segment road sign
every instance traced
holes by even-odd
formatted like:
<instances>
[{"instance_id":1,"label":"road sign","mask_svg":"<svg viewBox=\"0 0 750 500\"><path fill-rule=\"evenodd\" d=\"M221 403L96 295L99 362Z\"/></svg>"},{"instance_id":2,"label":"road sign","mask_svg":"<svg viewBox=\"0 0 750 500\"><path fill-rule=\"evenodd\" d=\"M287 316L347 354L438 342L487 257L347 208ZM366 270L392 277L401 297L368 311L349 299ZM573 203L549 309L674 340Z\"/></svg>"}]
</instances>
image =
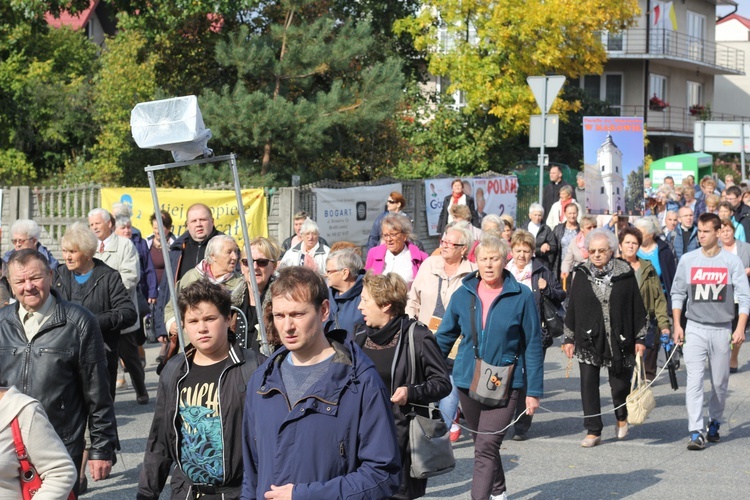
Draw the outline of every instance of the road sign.
<instances>
[{"instance_id":1,"label":"road sign","mask_svg":"<svg viewBox=\"0 0 750 500\"><path fill-rule=\"evenodd\" d=\"M743 128L744 130L744 152L750 153L750 123L734 122L723 122L699 121L694 124L694 149L698 151L724 153L738 153L742 152L743 140Z\"/></svg>"},{"instance_id":2,"label":"road sign","mask_svg":"<svg viewBox=\"0 0 750 500\"><path fill-rule=\"evenodd\" d=\"M553 148L558 146L559 128L559 115L545 115L546 121L546 131L542 131L542 115L531 115L530 120L529 147L536 148L541 148L542 141L545 140L545 147Z\"/></svg>"},{"instance_id":3,"label":"road sign","mask_svg":"<svg viewBox=\"0 0 750 500\"><path fill-rule=\"evenodd\" d=\"M549 165L549 155L545 154L543 155L538 155L538 164L548 168Z\"/></svg>"},{"instance_id":4,"label":"road sign","mask_svg":"<svg viewBox=\"0 0 750 500\"><path fill-rule=\"evenodd\" d=\"M565 76L556 75L554 76L533 76L527 77L527 82L530 87L539 107L545 115L550 109L566 80Z\"/></svg>"}]
</instances>

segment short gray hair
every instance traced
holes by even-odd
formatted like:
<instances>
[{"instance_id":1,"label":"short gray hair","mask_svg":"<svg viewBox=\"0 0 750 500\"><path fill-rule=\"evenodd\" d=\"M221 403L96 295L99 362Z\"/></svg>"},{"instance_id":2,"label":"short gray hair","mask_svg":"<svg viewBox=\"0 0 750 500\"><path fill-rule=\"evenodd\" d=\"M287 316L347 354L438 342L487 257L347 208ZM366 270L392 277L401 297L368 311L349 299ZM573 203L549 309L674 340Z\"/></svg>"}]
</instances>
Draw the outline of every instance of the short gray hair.
<instances>
[{"instance_id":1,"label":"short gray hair","mask_svg":"<svg viewBox=\"0 0 750 500\"><path fill-rule=\"evenodd\" d=\"M350 275L356 277L358 273L362 270L364 266L361 257L352 249L348 248L346 249L337 250L329 254L327 261L335 263L338 269L349 269Z\"/></svg>"},{"instance_id":2,"label":"short gray hair","mask_svg":"<svg viewBox=\"0 0 750 500\"><path fill-rule=\"evenodd\" d=\"M636 220L633 225L638 229L644 234L654 235L658 234L658 226L652 218L653 217L648 216Z\"/></svg>"},{"instance_id":3,"label":"short gray hair","mask_svg":"<svg viewBox=\"0 0 750 500\"><path fill-rule=\"evenodd\" d=\"M528 212L530 216L532 213L541 212L543 216L544 214L544 207L540 204L536 202L533 202L529 207L529 208Z\"/></svg>"},{"instance_id":4,"label":"short gray hair","mask_svg":"<svg viewBox=\"0 0 750 500\"><path fill-rule=\"evenodd\" d=\"M309 218L307 218L303 223L300 229L300 235L311 233L319 234L319 228L316 222Z\"/></svg>"},{"instance_id":5,"label":"short gray hair","mask_svg":"<svg viewBox=\"0 0 750 500\"><path fill-rule=\"evenodd\" d=\"M133 213L132 208L128 205L124 203L114 203L112 206L112 213L115 219L122 217L131 218Z\"/></svg>"},{"instance_id":6,"label":"short gray hair","mask_svg":"<svg viewBox=\"0 0 750 500\"><path fill-rule=\"evenodd\" d=\"M205 259L209 264L213 264L215 262L213 257L224 248L225 243L231 242L236 248L237 246L236 242L233 237L223 234L218 235L210 239L206 247L205 254Z\"/></svg>"},{"instance_id":7,"label":"short gray hair","mask_svg":"<svg viewBox=\"0 0 750 500\"><path fill-rule=\"evenodd\" d=\"M613 253L617 251L618 247L618 242L617 238L613 232L605 228L597 228L588 233L585 239L586 248L588 248L593 240L598 239L605 239L610 249Z\"/></svg>"},{"instance_id":8,"label":"short gray hair","mask_svg":"<svg viewBox=\"0 0 750 500\"><path fill-rule=\"evenodd\" d=\"M591 214L586 214L581 217L581 220L579 226L583 227L584 223L584 222L588 222L595 229L598 225L597 217L595 215Z\"/></svg>"},{"instance_id":9,"label":"short gray hair","mask_svg":"<svg viewBox=\"0 0 750 500\"><path fill-rule=\"evenodd\" d=\"M35 239L38 241L41 234L41 230L38 224L34 221L30 219L17 219L12 225L10 231L12 237L17 234L23 235L30 239Z\"/></svg>"},{"instance_id":10,"label":"short gray hair","mask_svg":"<svg viewBox=\"0 0 750 500\"><path fill-rule=\"evenodd\" d=\"M482 219L481 226L481 230L483 231L487 230L487 224L494 224L498 228L503 228L504 226L503 220L498 215L492 214L488 214Z\"/></svg>"},{"instance_id":11,"label":"short gray hair","mask_svg":"<svg viewBox=\"0 0 750 500\"><path fill-rule=\"evenodd\" d=\"M87 213L88 218L96 216L100 217L104 221L111 221L112 219L110 212L103 208L95 208Z\"/></svg>"},{"instance_id":12,"label":"short gray hair","mask_svg":"<svg viewBox=\"0 0 750 500\"><path fill-rule=\"evenodd\" d=\"M484 235L480 240L480 242L474 251L478 259L480 252L499 252L503 260L507 265L507 257L510 251L510 247L508 242L502 238L497 237L493 235Z\"/></svg>"},{"instance_id":13,"label":"short gray hair","mask_svg":"<svg viewBox=\"0 0 750 500\"><path fill-rule=\"evenodd\" d=\"M395 213L388 213L383 219L381 223L381 232L387 226L403 233L410 237L413 231L413 227L410 219L406 215Z\"/></svg>"},{"instance_id":14,"label":"short gray hair","mask_svg":"<svg viewBox=\"0 0 750 500\"><path fill-rule=\"evenodd\" d=\"M76 222L68 227L61 239L61 245L63 250L70 249L76 249L89 258L94 256L99 245L99 241L96 235L85 222Z\"/></svg>"},{"instance_id":15,"label":"short gray hair","mask_svg":"<svg viewBox=\"0 0 750 500\"><path fill-rule=\"evenodd\" d=\"M448 225L443 235L447 235L450 231L454 231L460 233L460 244L464 245L467 250L467 254L471 248L474 242L473 233L471 229L471 224L467 221L454 221Z\"/></svg>"},{"instance_id":16,"label":"short gray hair","mask_svg":"<svg viewBox=\"0 0 750 500\"><path fill-rule=\"evenodd\" d=\"M115 227L118 228L126 226L128 224L132 224L131 218L128 216L122 215L118 215L115 219Z\"/></svg>"},{"instance_id":17,"label":"short gray hair","mask_svg":"<svg viewBox=\"0 0 750 500\"><path fill-rule=\"evenodd\" d=\"M585 177L585 173L581 171L579 171L576 176L577 179L580 179Z\"/></svg>"},{"instance_id":18,"label":"short gray hair","mask_svg":"<svg viewBox=\"0 0 750 500\"><path fill-rule=\"evenodd\" d=\"M559 192L566 192L571 198L573 195L573 189L572 187L568 185L563 185L559 190Z\"/></svg>"}]
</instances>

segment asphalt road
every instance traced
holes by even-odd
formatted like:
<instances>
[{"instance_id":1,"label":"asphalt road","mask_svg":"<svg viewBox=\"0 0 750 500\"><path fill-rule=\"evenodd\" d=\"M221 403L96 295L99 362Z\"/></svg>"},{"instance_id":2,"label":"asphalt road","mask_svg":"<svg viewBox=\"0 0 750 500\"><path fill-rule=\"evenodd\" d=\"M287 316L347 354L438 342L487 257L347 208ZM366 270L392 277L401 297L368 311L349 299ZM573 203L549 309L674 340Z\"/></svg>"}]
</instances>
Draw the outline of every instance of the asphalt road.
<instances>
[{"instance_id":1,"label":"asphalt road","mask_svg":"<svg viewBox=\"0 0 750 500\"><path fill-rule=\"evenodd\" d=\"M605 428L602 445L589 449L581 448L579 444L585 433L582 426L578 368L574 363L569 379L565 377L566 359L558 348L552 347L547 353L544 396L541 405L552 412L541 410L535 417L527 442L512 441L509 434L500 451L506 473L509 498L560 499L664 498L673 499L744 498L750 485L750 463L745 463L750 437L750 349L746 346L740 356L740 372L731 376L720 444L708 444L705 450L697 452L686 450L688 433L684 397L685 373L683 368L678 372L679 390L671 391L666 371L653 386L657 406L644 425L633 427L625 440L617 441L614 436L615 417L610 413L604 417ZM110 479L97 483L89 482L89 491L83 499L117 500L134 498L146 438L151 421L157 380L154 359L159 349L150 344L147 348L147 382L152 398L150 405L137 406L132 386L118 391L116 407L122 450ZM454 447L457 463L456 469L450 473L430 480L426 499L469 499L473 465L473 447L465 432ZM601 389L603 410L612 409L607 382L603 377ZM170 498L166 490L161 498Z\"/></svg>"}]
</instances>

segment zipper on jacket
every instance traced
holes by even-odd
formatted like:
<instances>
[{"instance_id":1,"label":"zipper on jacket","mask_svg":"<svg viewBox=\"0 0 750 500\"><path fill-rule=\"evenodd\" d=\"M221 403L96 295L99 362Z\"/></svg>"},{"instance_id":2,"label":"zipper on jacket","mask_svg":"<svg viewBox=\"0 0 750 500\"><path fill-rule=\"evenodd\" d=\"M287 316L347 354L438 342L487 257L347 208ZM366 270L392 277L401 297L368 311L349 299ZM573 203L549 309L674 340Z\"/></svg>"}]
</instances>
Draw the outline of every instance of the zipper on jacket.
<instances>
[{"instance_id":1,"label":"zipper on jacket","mask_svg":"<svg viewBox=\"0 0 750 500\"><path fill-rule=\"evenodd\" d=\"M28 394L29 390L28 384L29 364L29 357L30 357L33 340L32 341L28 341L26 347L24 355L23 368L24 366L23 373L23 381L24 393Z\"/></svg>"},{"instance_id":2,"label":"zipper on jacket","mask_svg":"<svg viewBox=\"0 0 750 500\"><path fill-rule=\"evenodd\" d=\"M232 362L231 364L226 364L219 377L217 387L217 397L219 405L219 412L220 426L222 433L222 463L223 467L222 478L222 484L226 484L226 448L224 445L225 441L225 431L223 423L223 417L222 413L223 407L221 401L221 394L222 380L229 369L239 365L239 363ZM232 348L230 345L230 351L227 359L232 360L231 353Z\"/></svg>"},{"instance_id":3,"label":"zipper on jacket","mask_svg":"<svg viewBox=\"0 0 750 500\"><path fill-rule=\"evenodd\" d=\"M176 387L175 412L174 418L172 420L172 424L175 437L179 436L176 423L179 413L180 385L189 373L189 363L185 354L183 353L184 360L186 369L184 373L177 381ZM179 450L179 444L178 446L179 439L175 439L175 459L181 471L183 470L181 462L181 456Z\"/></svg>"}]
</instances>

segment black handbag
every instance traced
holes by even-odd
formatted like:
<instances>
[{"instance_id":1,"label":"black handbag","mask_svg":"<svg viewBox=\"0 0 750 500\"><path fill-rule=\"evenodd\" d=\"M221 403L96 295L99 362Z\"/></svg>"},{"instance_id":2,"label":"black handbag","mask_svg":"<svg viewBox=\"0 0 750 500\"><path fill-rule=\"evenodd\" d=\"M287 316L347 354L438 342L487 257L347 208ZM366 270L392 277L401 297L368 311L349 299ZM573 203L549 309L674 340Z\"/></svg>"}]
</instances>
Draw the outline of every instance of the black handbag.
<instances>
[{"instance_id":1,"label":"black handbag","mask_svg":"<svg viewBox=\"0 0 750 500\"><path fill-rule=\"evenodd\" d=\"M424 479L447 473L453 470L455 466L455 461L450 440L449 428L435 408L434 403L429 403L429 416L425 417L414 412L409 423L409 441L411 461L410 476L416 479ZM411 365L411 385L416 384L416 359L414 341L414 330L417 320L410 325L408 330L409 350L409 357ZM437 411L437 418L434 417Z\"/></svg>"},{"instance_id":2,"label":"black handbag","mask_svg":"<svg viewBox=\"0 0 750 500\"><path fill-rule=\"evenodd\" d=\"M564 333L564 326L563 319L560 315L557 307L549 298L542 294L541 299L542 327L546 329L548 335L552 338L556 338L561 337Z\"/></svg>"}]
</instances>

